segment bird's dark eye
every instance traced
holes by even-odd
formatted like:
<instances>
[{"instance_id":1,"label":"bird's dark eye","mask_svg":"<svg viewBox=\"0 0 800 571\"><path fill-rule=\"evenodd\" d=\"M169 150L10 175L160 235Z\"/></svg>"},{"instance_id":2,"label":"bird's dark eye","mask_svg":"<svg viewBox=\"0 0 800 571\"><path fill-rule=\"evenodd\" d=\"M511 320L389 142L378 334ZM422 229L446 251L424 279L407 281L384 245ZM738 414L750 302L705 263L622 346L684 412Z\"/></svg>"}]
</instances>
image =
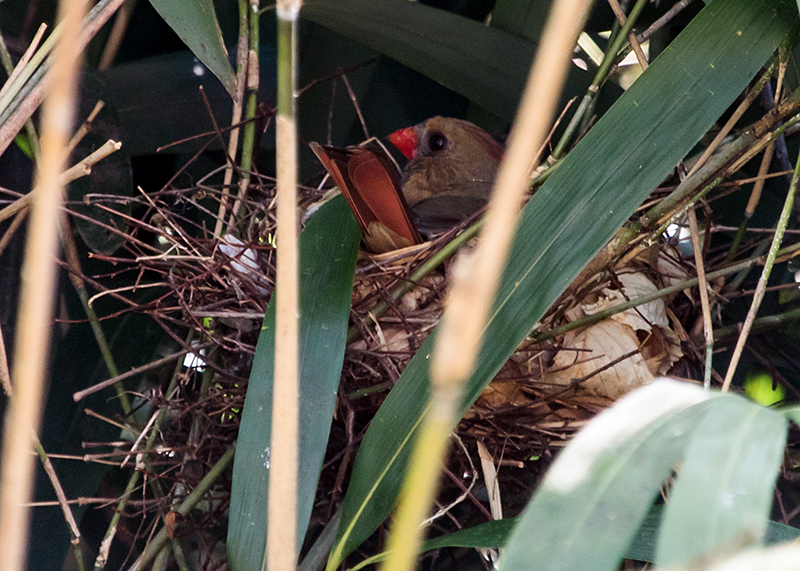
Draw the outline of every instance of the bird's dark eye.
<instances>
[{"instance_id":1,"label":"bird's dark eye","mask_svg":"<svg viewBox=\"0 0 800 571\"><path fill-rule=\"evenodd\" d=\"M428 144L431 152L441 151L446 148L448 143L448 139L444 135L440 133L432 133L429 135Z\"/></svg>"}]
</instances>

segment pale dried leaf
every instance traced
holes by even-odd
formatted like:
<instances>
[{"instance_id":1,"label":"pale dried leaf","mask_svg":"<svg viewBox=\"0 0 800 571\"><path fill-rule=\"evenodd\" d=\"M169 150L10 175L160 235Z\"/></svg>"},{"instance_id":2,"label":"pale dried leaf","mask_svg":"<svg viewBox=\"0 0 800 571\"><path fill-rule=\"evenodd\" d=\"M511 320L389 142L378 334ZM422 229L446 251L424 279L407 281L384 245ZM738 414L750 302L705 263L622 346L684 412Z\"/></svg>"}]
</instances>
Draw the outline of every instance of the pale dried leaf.
<instances>
[{"instance_id":1,"label":"pale dried leaf","mask_svg":"<svg viewBox=\"0 0 800 571\"><path fill-rule=\"evenodd\" d=\"M378 339L378 346L368 346L364 339L359 339L350 345L351 349L364 351L369 350L373 350L387 352L410 352L410 347L409 340L410 334L405 328L399 327L377 327L376 332Z\"/></svg>"},{"instance_id":2,"label":"pale dried leaf","mask_svg":"<svg viewBox=\"0 0 800 571\"><path fill-rule=\"evenodd\" d=\"M437 288L441 287L445 278L439 275L431 275L423 278L415 288L403 296L400 301L400 307L403 312L409 312L418 310L425 305L427 305L436 294Z\"/></svg>"},{"instance_id":3,"label":"pale dried leaf","mask_svg":"<svg viewBox=\"0 0 800 571\"><path fill-rule=\"evenodd\" d=\"M492 456L482 442L478 440L477 446L484 478L487 490L490 509L493 519L497 520L503 518L503 514L499 483L497 477L497 471Z\"/></svg>"},{"instance_id":4,"label":"pale dried leaf","mask_svg":"<svg viewBox=\"0 0 800 571\"><path fill-rule=\"evenodd\" d=\"M633 351L637 353L598 373L581 383L581 389L595 395L615 399L635 388L650 382L654 378L642 356L638 353L639 341L634 330L627 325L611 320L606 320L581 331L568 333L563 340L563 348L556 356L550 373L546 374L542 380L544 384L567 386L572 384L572 380L585 377L624 355Z\"/></svg>"}]
</instances>

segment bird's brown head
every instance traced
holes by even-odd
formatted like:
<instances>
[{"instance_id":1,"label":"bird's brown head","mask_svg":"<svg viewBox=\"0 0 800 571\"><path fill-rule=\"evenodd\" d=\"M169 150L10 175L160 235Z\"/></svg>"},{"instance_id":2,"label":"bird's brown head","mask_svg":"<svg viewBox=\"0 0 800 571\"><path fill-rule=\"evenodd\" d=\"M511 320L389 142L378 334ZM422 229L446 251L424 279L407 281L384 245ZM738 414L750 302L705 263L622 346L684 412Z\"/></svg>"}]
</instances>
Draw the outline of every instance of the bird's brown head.
<instances>
[{"instance_id":1,"label":"bird's brown head","mask_svg":"<svg viewBox=\"0 0 800 571\"><path fill-rule=\"evenodd\" d=\"M402 191L418 225L423 230L433 230L444 229L468 217L487 203L504 148L487 133L472 123L462 120L437 116L415 126L395 131L388 138L409 160L402 177Z\"/></svg>"}]
</instances>

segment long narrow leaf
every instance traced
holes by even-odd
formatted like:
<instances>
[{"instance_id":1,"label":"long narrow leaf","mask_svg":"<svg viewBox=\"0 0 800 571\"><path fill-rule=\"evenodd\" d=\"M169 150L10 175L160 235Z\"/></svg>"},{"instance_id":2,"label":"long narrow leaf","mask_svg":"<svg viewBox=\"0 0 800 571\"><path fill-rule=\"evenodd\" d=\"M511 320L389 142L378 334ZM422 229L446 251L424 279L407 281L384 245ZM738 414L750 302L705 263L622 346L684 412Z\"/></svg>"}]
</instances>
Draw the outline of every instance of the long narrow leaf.
<instances>
[{"instance_id":1,"label":"long narrow leaf","mask_svg":"<svg viewBox=\"0 0 800 571\"><path fill-rule=\"evenodd\" d=\"M550 469L508 541L498 567L504 571L529 569L532 561L541 570L615 570L665 478L689 445L688 435L700 424L705 414L720 400L736 399L740 397L704 391L698 386L667 380L658 380L629 395L590 422L564 450Z\"/></svg>"},{"instance_id":2,"label":"long narrow leaf","mask_svg":"<svg viewBox=\"0 0 800 571\"><path fill-rule=\"evenodd\" d=\"M338 197L322 207L310 220L300 238L300 303L301 399L300 476L298 486L298 542L302 542L312 509L320 470L326 448L343 360L356 256L360 239L360 232L351 211L342 197ZM266 542L267 499L275 329L275 309L271 304L264 319L249 382L240 429L234 466L228 534L228 550L231 569L244 571L261 568Z\"/></svg>"},{"instance_id":3,"label":"long narrow leaf","mask_svg":"<svg viewBox=\"0 0 800 571\"><path fill-rule=\"evenodd\" d=\"M217 20L212 0L149 0L155 9L201 62L205 64L224 85L229 94L235 95L235 80Z\"/></svg>"},{"instance_id":4,"label":"long narrow leaf","mask_svg":"<svg viewBox=\"0 0 800 571\"><path fill-rule=\"evenodd\" d=\"M643 521L636 536L631 543L625 553L625 558L648 562L654 562L657 539L663 517L664 505L657 505L652 508ZM790 526L774 521L769 521L764 539L765 545L773 545L796 540L800 534L800 530Z\"/></svg>"},{"instance_id":5,"label":"long narrow leaf","mask_svg":"<svg viewBox=\"0 0 800 571\"><path fill-rule=\"evenodd\" d=\"M301 16L363 43L424 74L506 120L512 120L526 80L536 44L520 37L442 10L405 0L306 0ZM573 66L565 90L569 94L582 93L592 80L588 73Z\"/></svg>"},{"instance_id":6,"label":"long narrow leaf","mask_svg":"<svg viewBox=\"0 0 800 571\"><path fill-rule=\"evenodd\" d=\"M491 26L511 33L517 36L533 40L539 37L553 0L497 0L492 13Z\"/></svg>"},{"instance_id":7,"label":"long narrow leaf","mask_svg":"<svg viewBox=\"0 0 800 571\"><path fill-rule=\"evenodd\" d=\"M688 567L713 557L721 557L750 546L762 544L772 505L773 491L786 440L787 419L779 413L738 398L724 403L720 402L709 413L694 437L671 492L659 539L655 563L660 567Z\"/></svg>"},{"instance_id":8,"label":"long narrow leaf","mask_svg":"<svg viewBox=\"0 0 800 571\"><path fill-rule=\"evenodd\" d=\"M449 534L424 541L420 551L423 553L437 549L452 547L496 549L505 547L515 527L521 518L507 518L487 522ZM652 507L643 519L635 536L622 554L623 558L653 563L657 540L663 517L664 505L657 505ZM765 546L794 541L800 536L800 530L775 521L768 521L764 541ZM385 552L362 561L355 569L360 569L369 564L375 564L384 560L387 556Z\"/></svg>"},{"instance_id":9,"label":"long narrow leaf","mask_svg":"<svg viewBox=\"0 0 800 571\"><path fill-rule=\"evenodd\" d=\"M794 25L788 2L769 0L718 0L706 7L594 127L525 207L476 370L467 387L464 410L473 402L531 328L574 277L695 144L747 84ZM338 539L328 563L331 570L385 520L394 505L415 431L426 407L428 388L428 359L433 341L424 343L382 406L362 442L344 504Z\"/></svg>"}]
</instances>

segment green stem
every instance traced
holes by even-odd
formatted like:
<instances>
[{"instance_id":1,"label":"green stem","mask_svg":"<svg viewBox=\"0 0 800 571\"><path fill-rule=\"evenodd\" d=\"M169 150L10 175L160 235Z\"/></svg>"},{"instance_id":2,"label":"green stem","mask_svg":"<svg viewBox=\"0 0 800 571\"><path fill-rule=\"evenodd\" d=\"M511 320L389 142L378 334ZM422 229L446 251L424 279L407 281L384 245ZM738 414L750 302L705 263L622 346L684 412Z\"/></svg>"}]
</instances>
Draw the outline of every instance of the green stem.
<instances>
[{"instance_id":1,"label":"green stem","mask_svg":"<svg viewBox=\"0 0 800 571\"><path fill-rule=\"evenodd\" d=\"M800 319L800 307L780 314L765 316L757 319L752 323L751 331L756 331L771 328L776 328ZM742 324L737 323L728 326L722 327L714 331L714 335L717 342L730 338L738 336L741 330Z\"/></svg>"},{"instance_id":2,"label":"green stem","mask_svg":"<svg viewBox=\"0 0 800 571\"><path fill-rule=\"evenodd\" d=\"M130 495L138 483L141 473L139 470L134 470L130 478L125 491L119 502L105 535L101 545L108 545L113 539L115 535L119 519L125 508ZM157 436L160 432L160 428L167 414L168 406L164 405L160 410L157 418L146 441L145 449L152 449L154 443ZM183 366L183 362L180 359L176 362L170 382L165 393L167 399L172 394L178 383L180 378L179 374ZM104 568L106 561L98 558L94 567L94 571L100 571ZM190 330L186 339L186 345L190 345L194 334L193 330ZM162 528L162 532L166 531Z\"/></svg>"},{"instance_id":3,"label":"green stem","mask_svg":"<svg viewBox=\"0 0 800 571\"><path fill-rule=\"evenodd\" d=\"M229 228L236 225L241 207L246 198L250 180L253 163L256 123L255 118L257 110L257 102L259 79L259 17L257 0L251 0L249 14L249 48L247 78L247 86L243 136L242 142L241 177L239 184L239 193L232 209L229 224Z\"/></svg>"},{"instance_id":4,"label":"green stem","mask_svg":"<svg viewBox=\"0 0 800 571\"><path fill-rule=\"evenodd\" d=\"M626 21L625 25L619 30L610 46L607 50L591 84L570 121L565 131L551 155L551 160L557 160L561 158L571 141L576 130L589 110L593 107L594 101L602 84L606 79L609 71L615 60L617 55L625 42L637 19L646 4L647 0L637 0Z\"/></svg>"},{"instance_id":5,"label":"green stem","mask_svg":"<svg viewBox=\"0 0 800 571\"><path fill-rule=\"evenodd\" d=\"M82 274L77 247L67 216L62 215L62 244L69 269L69 278L78 295L111 378L119 376L119 371L114 360L113 355L96 313L89 303L89 295L81 278ZM126 417L130 414L131 408L129 399L122 382L117 382L114 386L123 412Z\"/></svg>"},{"instance_id":6,"label":"green stem","mask_svg":"<svg viewBox=\"0 0 800 571\"><path fill-rule=\"evenodd\" d=\"M235 444L230 446L220 459L214 465L200 482L175 511L182 516L186 516L199 502L220 476L227 468L233 460L235 452ZM128 571L138 571L144 568L147 563L154 558L168 539L166 529L162 528L152 539L142 554L130 567Z\"/></svg>"},{"instance_id":7,"label":"green stem","mask_svg":"<svg viewBox=\"0 0 800 571\"><path fill-rule=\"evenodd\" d=\"M692 278L673 285L619 304L583 318L571 322L559 327L534 335L531 340L535 343L541 343L577 329L584 328L604 320L612 316L646 303L695 287L699 284L698 278ZM750 259L716 271L707 273L706 277L709 282L722 277L741 271L750 269L765 262L761 257ZM800 250L800 243L783 249L776 253L780 256L784 256Z\"/></svg>"},{"instance_id":8,"label":"green stem","mask_svg":"<svg viewBox=\"0 0 800 571\"><path fill-rule=\"evenodd\" d=\"M767 283L780 248L790 217L800 182L800 155L796 163L794 172L785 201L761 275L758 282L752 302L738 339L723 383L722 390L727 390L731 383L747 338L765 294Z\"/></svg>"},{"instance_id":9,"label":"green stem","mask_svg":"<svg viewBox=\"0 0 800 571\"><path fill-rule=\"evenodd\" d=\"M113 540L123 512L131 495L138 484L141 473L135 469L130 478L123 494L116 507L107 531L101 544L101 550L103 545L106 545ZM94 566L94 571L101 571L105 566L108 561L99 555Z\"/></svg>"}]
</instances>

